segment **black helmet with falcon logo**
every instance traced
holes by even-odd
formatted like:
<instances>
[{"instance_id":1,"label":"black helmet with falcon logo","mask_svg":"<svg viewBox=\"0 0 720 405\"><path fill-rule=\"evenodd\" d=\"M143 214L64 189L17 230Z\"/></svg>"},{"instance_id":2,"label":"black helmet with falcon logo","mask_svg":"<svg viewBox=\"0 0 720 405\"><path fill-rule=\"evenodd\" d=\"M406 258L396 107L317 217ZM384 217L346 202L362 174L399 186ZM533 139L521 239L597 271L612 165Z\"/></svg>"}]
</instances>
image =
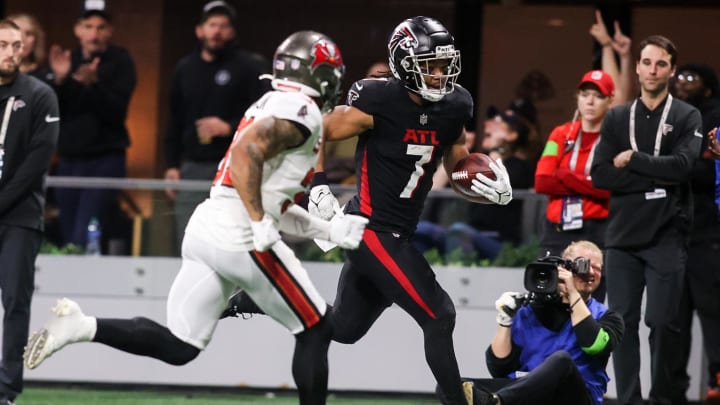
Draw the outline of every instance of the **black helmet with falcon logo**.
<instances>
[{"instance_id":1,"label":"black helmet with falcon logo","mask_svg":"<svg viewBox=\"0 0 720 405\"><path fill-rule=\"evenodd\" d=\"M394 76L404 82L405 87L429 101L436 102L454 90L455 83L461 71L460 56L460 51L454 48L454 39L447 29L438 21L429 17L418 16L405 20L396 27L391 35L388 43L389 59L389 66ZM439 79L438 84L429 84L424 77L431 75L433 69L438 67L442 70L442 74L434 76Z\"/></svg>"}]
</instances>

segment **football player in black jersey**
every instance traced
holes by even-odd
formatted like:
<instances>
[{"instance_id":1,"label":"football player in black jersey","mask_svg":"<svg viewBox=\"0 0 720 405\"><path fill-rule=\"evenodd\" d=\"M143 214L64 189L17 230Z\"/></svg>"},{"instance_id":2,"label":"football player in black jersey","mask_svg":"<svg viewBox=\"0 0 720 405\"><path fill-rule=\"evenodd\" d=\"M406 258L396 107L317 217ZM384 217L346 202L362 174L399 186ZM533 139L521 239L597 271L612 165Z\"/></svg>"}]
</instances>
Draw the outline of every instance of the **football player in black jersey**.
<instances>
[{"instance_id":1,"label":"football player in black jersey","mask_svg":"<svg viewBox=\"0 0 720 405\"><path fill-rule=\"evenodd\" d=\"M343 267L331 316L334 324L334 340L343 343L354 343L362 337L386 308L395 303L413 317L423 331L427 362L450 404L484 404L489 394L462 384L454 351L452 335L455 321L455 309L450 297L437 282L433 270L411 241L440 158L450 173L457 161L469 154L464 142L463 126L471 117L474 104L468 91L455 83L460 71L460 52L454 48L454 38L439 21L426 17L415 17L406 20L396 27L389 40L389 64L394 77L385 79L365 79L354 83L347 97L347 105L334 108L324 119L324 139L334 141L359 136L355 159L358 193L347 205L344 212L366 216L369 222L359 249L347 252L348 259ZM513 197L507 172L499 159L493 166L496 181L481 175L473 181L473 191L493 203L506 205ZM316 174L310 195L309 210L327 218L339 211L321 172Z\"/></svg>"}]
</instances>

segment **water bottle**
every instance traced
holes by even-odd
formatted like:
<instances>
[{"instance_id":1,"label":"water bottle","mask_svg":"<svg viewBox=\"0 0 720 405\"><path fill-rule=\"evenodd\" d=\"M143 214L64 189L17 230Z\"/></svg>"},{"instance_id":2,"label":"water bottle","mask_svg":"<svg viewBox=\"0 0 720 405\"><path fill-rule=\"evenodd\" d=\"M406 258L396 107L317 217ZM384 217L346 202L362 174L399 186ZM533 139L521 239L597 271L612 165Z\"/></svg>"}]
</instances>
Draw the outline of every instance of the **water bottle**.
<instances>
[{"instance_id":1,"label":"water bottle","mask_svg":"<svg viewBox=\"0 0 720 405\"><path fill-rule=\"evenodd\" d=\"M0 179L2 176L2 171L4 163L4 148L0 147Z\"/></svg>"},{"instance_id":2,"label":"water bottle","mask_svg":"<svg viewBox=\"0 0 720 405\"><path fill-rule=\"evenodd\" d=\"M99 222L96 217L92 217L88 223L87 236L86 253L87 255L98 256L101 254L101 230Z\"/></svg>"}]
</instances>

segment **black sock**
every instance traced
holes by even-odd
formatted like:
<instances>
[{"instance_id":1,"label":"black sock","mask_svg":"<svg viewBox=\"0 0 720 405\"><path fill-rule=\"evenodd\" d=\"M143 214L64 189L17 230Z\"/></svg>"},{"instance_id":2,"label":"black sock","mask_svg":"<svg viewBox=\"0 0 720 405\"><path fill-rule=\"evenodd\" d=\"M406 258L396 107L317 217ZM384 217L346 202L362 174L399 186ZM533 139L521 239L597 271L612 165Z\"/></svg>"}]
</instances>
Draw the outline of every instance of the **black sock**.
<instances>
[{"instance_id":1,"label":"black sock","mask_svg":"<svg viewBox=\"0 0 720 405\"><path fill-rule=\"evenodd\" d=\"M318 324L296 336L296 344L293 358L292 371L298 390L300 405L320 405L326 403L328 376L328 363L327 354L332 335L331 326L325 315Z\"/></svg>"},{"instance_id":2,"label":"black sock","mask_svg":"<svg viewBox=\"0 0 720 405\"><path fill-rule=\"evenodd\" d=\"M93 341L104 344L129 353L156 358L170 364L177 365L185 364L194 359L201 352L197 348L182 341L172 334L169 329L147 318L140 317L129 319L97 319L97 331Z\"/></svg>"}]
</instances>

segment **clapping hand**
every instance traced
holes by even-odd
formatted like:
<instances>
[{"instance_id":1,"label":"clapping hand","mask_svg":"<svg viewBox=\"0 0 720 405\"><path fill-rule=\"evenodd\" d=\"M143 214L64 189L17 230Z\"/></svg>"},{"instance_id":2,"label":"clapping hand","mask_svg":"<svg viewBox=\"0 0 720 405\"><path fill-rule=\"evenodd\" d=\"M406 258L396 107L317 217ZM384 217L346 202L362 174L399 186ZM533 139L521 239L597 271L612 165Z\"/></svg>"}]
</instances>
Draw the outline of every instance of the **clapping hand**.
<instances>
[{"instance_id":1,"label":"clapping hand","mask_svg":"<svg viewBox=\"0 0 720 405\"><path fill-rule=\"evenodd\" d=\"M61 84L68 76L72 67L70 50L64 50L58 45L51 45L48 57L49 65L55 76L55 80L56 84Z\"/></svg>"},{"instance_id":2,"label":"clapping hand","mask_svg":"<svg viewBox=\"0 0 720 405\"><path fill-rule=\"evenodd\" d=\"M97 71L100 60L100 57L94 57L90 63L86 63L79 66L72 76L73 79L87 86L94 84L98 81Z\"/></svg>"}]
</instances>

